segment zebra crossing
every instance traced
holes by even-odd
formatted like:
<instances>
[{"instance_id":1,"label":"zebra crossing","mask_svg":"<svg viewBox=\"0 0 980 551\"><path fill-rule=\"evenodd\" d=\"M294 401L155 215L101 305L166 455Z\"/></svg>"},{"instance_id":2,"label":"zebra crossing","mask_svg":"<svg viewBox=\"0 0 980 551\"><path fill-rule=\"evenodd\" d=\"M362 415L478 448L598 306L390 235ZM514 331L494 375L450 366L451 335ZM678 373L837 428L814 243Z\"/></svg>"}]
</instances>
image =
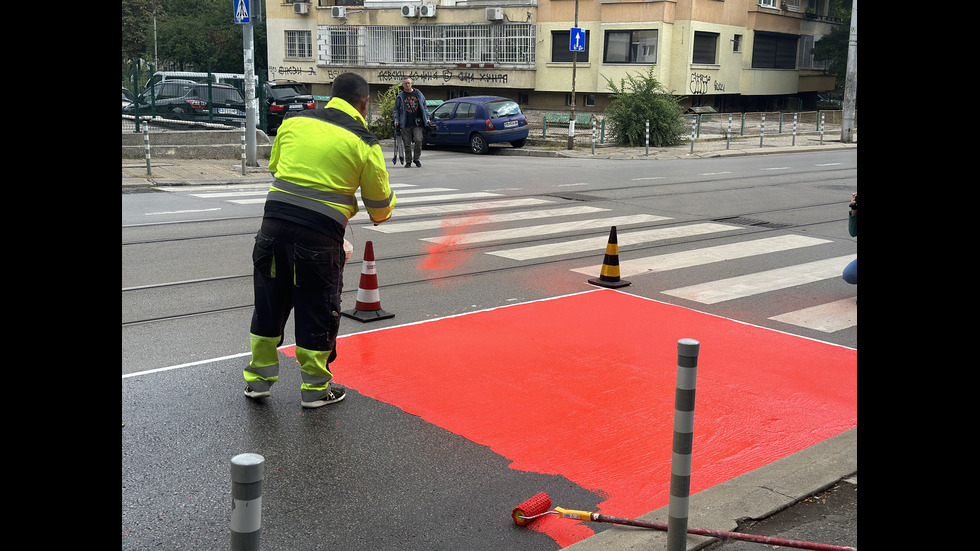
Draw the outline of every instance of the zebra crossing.
<instances>
[{"instance_id":1,"label":"zebra crossing","mask_svg":"<svg viewBox=\"0 0 980 551\"><path fill-rule=\"evenodd\" d=\"M397 218L379 226L364 225L371 231L387 234L418 234L420 242L441 243L450 233L453 245L488 244L531 237L555 236L616 226L619 248L707 236L721 236L743 230L744 226L714 222L694 222L682 225L635 229L631 226L670 221L670 217L650 214L613 215L608 208L586 205L564 206L558 198L511 198L490 191L460 192L451 188L423 188L409 184L391 184L398 197ZM779 268L759 271L661 291L665 295L707 305L742 299L840 277L842 270L857 254L851 254ZM645 276L828 244L830 240L794 234L769 237L746 236L742 241L638 258L620 258L619 269L622 278L641 278ZM596 253L596 259L601 260L609 238L603 235L595 237L572 237L552 243L515 246L485 247L483 254L512 261L525 262L575 254ZM855 299L845 299L773 316L770 320L828 333L856 326L857 312ZM264 203L266 190L201 194L196 197L219 198L239 205ZM601 262L574 267L570 270L591 277L601 272ZM503 214L494 211L523 207L527 210ZM367 221L367 214L361 210L352 221ZM518 227L495 228L504 222L512 227L514 222L529 222ZM438 218L417 219L440 214Z\"/></svg>"}]
</instances>

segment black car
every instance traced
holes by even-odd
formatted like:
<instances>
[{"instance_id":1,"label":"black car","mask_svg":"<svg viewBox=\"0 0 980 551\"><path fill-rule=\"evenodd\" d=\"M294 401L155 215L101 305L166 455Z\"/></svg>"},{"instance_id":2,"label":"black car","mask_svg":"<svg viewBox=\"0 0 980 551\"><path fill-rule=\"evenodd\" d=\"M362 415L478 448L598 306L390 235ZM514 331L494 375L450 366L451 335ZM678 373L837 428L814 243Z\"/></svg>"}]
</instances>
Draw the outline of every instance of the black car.
<instances>
[{"instance_id":1,"label":"black car","mask_svg":"<svg viewBox=\"0 0 980 551\"><path fill-rule=\"evenodd\" d=\"M144 92L138 99L140 115L149 115L154 114L165 118L197 122L211 122L236 126L240 126L245 119L245 100L237 89L228 85L213 84L209 85L187 81L170 81L161 82L154 86L153 93L155 97L151 103L150 93ZM124 109L125 114L135 114L135 104Z\"/></svg>"},{"instance_id":2,"label":"black car","mask_svg":"<svg viewBox=\"0 0 980 551\"><path fill-rule=\"evenodd\" d=\"M271 81L264 84L267 128L267 134L274 135L282 123L284 117L290 113L299 112L316 108L314 98L306 86L300 83L291 81Z\"/></svg>"}]
</instances>

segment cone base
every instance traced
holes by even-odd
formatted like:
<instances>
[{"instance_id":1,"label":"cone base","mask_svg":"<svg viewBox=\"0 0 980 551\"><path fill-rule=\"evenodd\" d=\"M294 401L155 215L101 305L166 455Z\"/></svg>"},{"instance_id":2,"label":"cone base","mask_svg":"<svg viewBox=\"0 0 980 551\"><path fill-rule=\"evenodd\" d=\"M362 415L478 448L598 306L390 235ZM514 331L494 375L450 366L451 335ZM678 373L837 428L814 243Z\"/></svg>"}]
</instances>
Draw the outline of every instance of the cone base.
<instances>
[{"instance_id":1,"label":"cone base","mask_svg":"<svg viewBox=\"0 0 980 551\"><path fill-rule=\"evenodd\" d=\"M354 309L341 312L341 314L347 317L363 322L376 321L395 317L393 313L388 313L382 309L380 309L368 311Z\"/></svg>"},{"instance_id":2,"label":"cone base","mask_svg":"<svg viewBox=\"0 0 980 551\"><path fill-rule=\"evenodd\" d=\"M610 288L618 288L626 286L631 285L631 282L625 280L611 281L606 281L599 279L588 279L588 283L599 286Z\"/></svg>"}]
</instances>

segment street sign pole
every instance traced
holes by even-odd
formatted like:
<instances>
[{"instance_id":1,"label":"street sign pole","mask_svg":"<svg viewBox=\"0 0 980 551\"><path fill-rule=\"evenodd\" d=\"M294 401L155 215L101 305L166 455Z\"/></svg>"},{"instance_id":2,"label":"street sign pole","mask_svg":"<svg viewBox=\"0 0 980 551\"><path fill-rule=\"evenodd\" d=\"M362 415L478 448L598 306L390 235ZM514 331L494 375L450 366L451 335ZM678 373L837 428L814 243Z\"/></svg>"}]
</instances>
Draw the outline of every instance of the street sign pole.
<instances>
[{"instance_id":1,"label":"street sign pole","mask_svg":"<svg viewBox=\"0 0 980 551\"><path fill-rule=\"evenodd\" d=\"M246 166L258 166L257 160L256 129L257 102L255 90L254 52L252 0L233 0L235 23L242 24L243 36L244 80L246 111L246 124L245 128L246 150Z\"/></svg>"},{"instance_id":2,"label":"street sign pole","mask_svg":"<svg viewBox=\"0 0 980 551\"><path fill-rule=\"evenodd\" d=\"M574 27L570 35L570 48L574 51L572 52L573 64L571 94L571 108L569 122L567 149L571 151L574 147L574 136L575 116L576 96L575 89L577 65L577 55L583 45L580 43L576 43L576 36L584 37L584 35L578 27L578 13L579 5L578 0L575 3Z\"/></svg>"}]
</instances>

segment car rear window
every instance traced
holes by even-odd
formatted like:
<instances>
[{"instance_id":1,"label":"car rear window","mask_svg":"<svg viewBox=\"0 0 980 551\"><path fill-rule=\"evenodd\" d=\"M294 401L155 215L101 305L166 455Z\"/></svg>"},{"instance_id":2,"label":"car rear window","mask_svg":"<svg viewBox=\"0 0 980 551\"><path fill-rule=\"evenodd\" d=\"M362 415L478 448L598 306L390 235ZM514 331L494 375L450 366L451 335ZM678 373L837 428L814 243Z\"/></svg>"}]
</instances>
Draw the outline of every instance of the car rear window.
<instances>
[{"instance_id":1,"label":"car rear window","mask_svg":"<svg viewBox=\"0 0 980 551\"><path fill-rule=\"evenodd\" d=\"M271 96L276 99L301 95L310 95L309 91L300 85L280 86L271 87Z\"/></svg>"},{"instance_id":2,"label":"car rear window","mask_svg":"<svg viewBox=\"0 0 980 551\"><path fill-rule=\"evenodd\" d=\"M231 89L212 87L212 100L219 102L244 102L243 98L237 89ZM199 90L199 93L203 95L202 97L207 97L207 90L205 86L203 89Z\"/></svg>"},{"instance_id":3,"label":"car rear window","mask_svg":"<svg viewBox=\"0 0 980 551\"><path fill-rule=\"evenodd\" d=\"M521 110L518 104L513 101L495 101L487 104L490 111L490 118L497 118L512 115L521 114Z\"/></svg>"}]
</instances>

